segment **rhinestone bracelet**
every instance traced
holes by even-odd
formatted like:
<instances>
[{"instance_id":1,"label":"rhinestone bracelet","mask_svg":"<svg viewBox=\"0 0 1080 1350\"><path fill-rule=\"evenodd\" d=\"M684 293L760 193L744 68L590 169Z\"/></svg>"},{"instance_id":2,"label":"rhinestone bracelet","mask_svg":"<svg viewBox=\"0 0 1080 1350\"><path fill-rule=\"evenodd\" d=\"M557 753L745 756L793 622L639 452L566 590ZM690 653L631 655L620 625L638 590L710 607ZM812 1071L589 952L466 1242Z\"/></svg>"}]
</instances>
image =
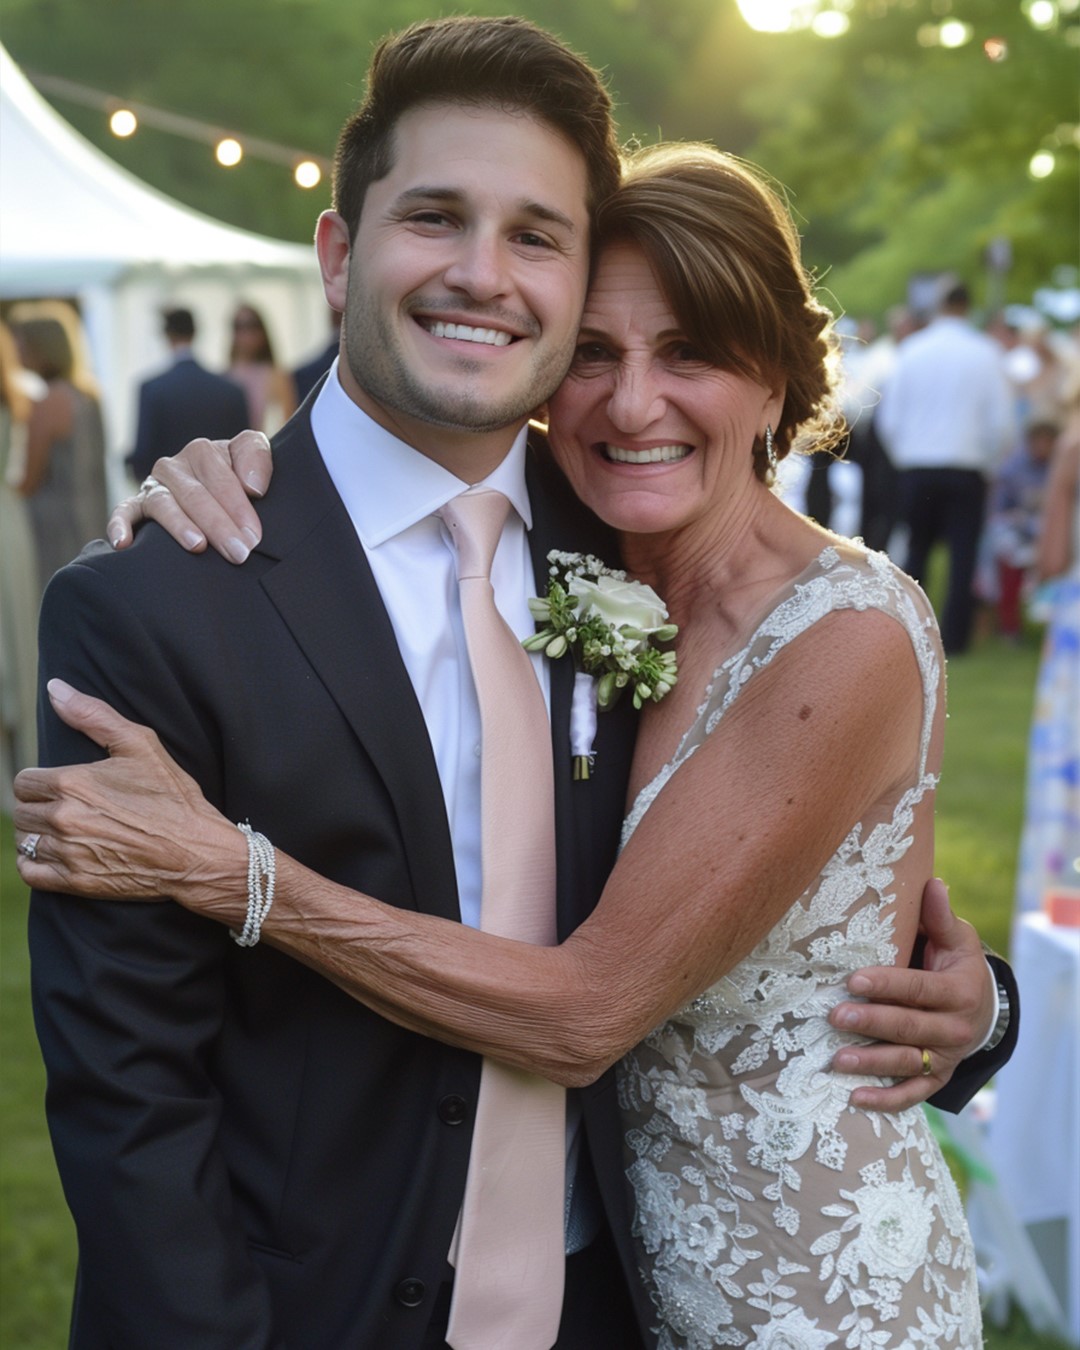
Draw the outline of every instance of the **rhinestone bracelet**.
<instances>
[{"instance_id":1,"label":"rhinestone bracelet","mask_svg":"<svg viewBox=\"0 0 1080 1350\"><path fill-rule=\"evenodd\" d=\"M273 846L265 836L253 830L249 823L240 823L237 827L246 837L248 848L248 865L247 880L248 898L246 918L243 928L239 933L230 928L230 934L237 944L244 947L253 947L260 939L261 927L273 903L276 878L275 852Z\"/></svg>"}]
</instances>

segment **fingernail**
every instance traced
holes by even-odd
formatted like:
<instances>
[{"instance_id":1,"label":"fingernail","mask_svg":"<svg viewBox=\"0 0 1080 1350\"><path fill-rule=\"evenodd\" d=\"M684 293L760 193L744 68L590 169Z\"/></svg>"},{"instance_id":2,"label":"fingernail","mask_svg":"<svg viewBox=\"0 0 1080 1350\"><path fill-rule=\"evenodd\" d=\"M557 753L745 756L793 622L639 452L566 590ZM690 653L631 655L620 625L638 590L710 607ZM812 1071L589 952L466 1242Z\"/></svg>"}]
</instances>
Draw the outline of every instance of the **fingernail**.
<instances>
[{"instance_id":1,"label":"fingernail","mask_svg":"<svg viewBox=\"0 0 1080 1350\"><path fill-rule=\"evenodd\" d=\"M76 692L69 684L58 678L52 678L47 683L47 690L50 698L54 703L66 704Z\"/></svg>"},{"instance_id":2,"label":"fingernail","mask_svg":"<svg viewBox=\"0 0 1080 1350\"><path fill-rule=\"evenodd\" d=\"M860 1018L858 1011L854 1009L846 1009L838 1014L836 1019L839 1025L846 1027L854 1027L858 1025Z\"/></svg>"},{"instance_id":3,"label":"fingernail","mask_svg":"<svg viewBox=\"0 0 1080 1350\"><path fill-rule=\"evenodd\" d=\"M192 529L185 529L182 534L181 542L186 549L192 550L202 545L205 541L203 536L198 532Z\"/></svg>"},{"instance_id":4,"label":"fingernail","mask_svg":"<svg viewBox=\"0 0 1080 1350\"><path fill-rule=\"evenodd\" d=\"M848 987L849 991L855 994L866 994L870 992L871 988L871 982L868 977L856 974L851 977L848 982Z\"/></svg>"},{"instance_id":5,"label":"fingernail","mask_svg":"<svg viewBox=\"0 0 1080 1350\"><path fill-rule=\"evenodd\" d=\"M256 547L260 541L260 536L256 531L249 527L244 527L242 532L252 548Z\"/></svg>"},{"instance_id":6,"label":"fingernail","mask_svg":"<svg viewBox=\"0 0 1080 1350\"><path fill-rule=\"evenodd\" d=\"M108 532L108 539L110 544L114 549L118 549L121 545L124 538L124 532L122 528L118 527L113 527Z\"/></svg>"},{"instance_id":7,"label":"fingernail","mask_svg":"<svg viewBox=\"0 0 1080 1350\"><path fill-rule=\"evenodd\" d=\"M250 553L250 549L238 538L233 537L228 539L225 544L225 549L228 557L235 563L241 564L246 561Z\"/></svg>"},{"instance_id":8,"label":"fingernail","mask_svg":"<svg viewBox=\"0 0 1080 1350\"><path fill-rule=\"evenodd\" d=\"M260 498L264 495L265 489L261 475L255 471L251 471L245 477L244 482L253 492L256 496Z\"/></svg>"},{"instance_id":9,"label":"fingernail","mask_svg":"<svg viewBox=\"0 0 1080 1350\"><path fill-rule=\"evenodd\" d=\"M857 1070L859 1063L858 1057L855 1053L848 1051L843 1051L838 1053L834 1061L834 1067L847 1071L852 1071Z\"/></svg>"}]
</instances>

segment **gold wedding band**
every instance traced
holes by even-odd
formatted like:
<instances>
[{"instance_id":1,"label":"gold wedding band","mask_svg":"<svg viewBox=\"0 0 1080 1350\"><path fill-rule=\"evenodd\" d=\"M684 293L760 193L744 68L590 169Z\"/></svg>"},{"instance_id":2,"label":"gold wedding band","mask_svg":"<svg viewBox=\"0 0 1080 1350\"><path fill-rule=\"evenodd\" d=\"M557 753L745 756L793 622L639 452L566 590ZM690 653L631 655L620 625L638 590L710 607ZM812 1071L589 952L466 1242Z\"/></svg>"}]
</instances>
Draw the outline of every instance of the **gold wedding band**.
<instances>
[{"instance_id":1,"label":"gold wedding band","mask_svg":"<svg viewBox=\"0 0 1080 1350\"><path fill-rule=\"evenodd\" d=\"M924 1048L921 1052L921 1060L922 1064L921 1071L921 1076L928 1076L932 1074L933 1068L931 1053L929 1050Z\"/></svg>"}]
</instances>

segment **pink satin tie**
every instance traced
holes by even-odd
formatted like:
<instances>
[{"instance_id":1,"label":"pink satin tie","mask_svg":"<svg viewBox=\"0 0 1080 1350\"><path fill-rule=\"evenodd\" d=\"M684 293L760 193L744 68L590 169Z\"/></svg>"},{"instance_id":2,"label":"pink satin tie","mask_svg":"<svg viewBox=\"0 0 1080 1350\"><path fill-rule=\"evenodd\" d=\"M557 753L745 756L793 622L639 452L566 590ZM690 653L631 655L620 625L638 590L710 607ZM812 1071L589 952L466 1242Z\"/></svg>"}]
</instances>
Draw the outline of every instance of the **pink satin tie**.
<instances>
[{"instance_id":1,"label":"pink satin tie","mask_svg":"<svg viewBox=\"0 0 1080 1350\"><path fill-rule=\"evenodd\" d=\"M550 1350L558 1335L564 1283L565 1090L547 1080L484 1058L464 1200L451 1258L456 1270L447 1341L454 1350ZM549 946L556 942L554 794L550 728L543 695L528 655L496 607L489 571L511 503L502 493L485 490L461 494L439 512L457 543L460 596L467 644L481 715L482 886L481 927L485 932Z\"/></svg>"}]
</instances>

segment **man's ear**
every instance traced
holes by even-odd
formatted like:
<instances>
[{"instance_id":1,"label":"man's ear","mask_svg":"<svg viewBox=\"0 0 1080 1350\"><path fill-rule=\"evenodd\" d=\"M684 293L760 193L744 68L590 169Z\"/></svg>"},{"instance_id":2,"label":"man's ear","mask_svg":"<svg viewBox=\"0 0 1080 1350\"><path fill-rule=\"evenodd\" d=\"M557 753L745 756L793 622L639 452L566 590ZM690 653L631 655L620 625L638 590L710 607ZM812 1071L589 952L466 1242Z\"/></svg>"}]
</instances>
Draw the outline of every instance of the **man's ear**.
<instances>
[{"instance_id":1,"label":"man's ear","mask_svg":"<svg viewBox=\"0 0 1080 1350\"><path fill-rule=\"evenodd\" d=\"M326 300L330 307L340 312L345 311L351 248L351 240L348 226L345 221L337 212L328 210L320 215L317 225L315 240Z\"/></svg>"}]
</instances>

